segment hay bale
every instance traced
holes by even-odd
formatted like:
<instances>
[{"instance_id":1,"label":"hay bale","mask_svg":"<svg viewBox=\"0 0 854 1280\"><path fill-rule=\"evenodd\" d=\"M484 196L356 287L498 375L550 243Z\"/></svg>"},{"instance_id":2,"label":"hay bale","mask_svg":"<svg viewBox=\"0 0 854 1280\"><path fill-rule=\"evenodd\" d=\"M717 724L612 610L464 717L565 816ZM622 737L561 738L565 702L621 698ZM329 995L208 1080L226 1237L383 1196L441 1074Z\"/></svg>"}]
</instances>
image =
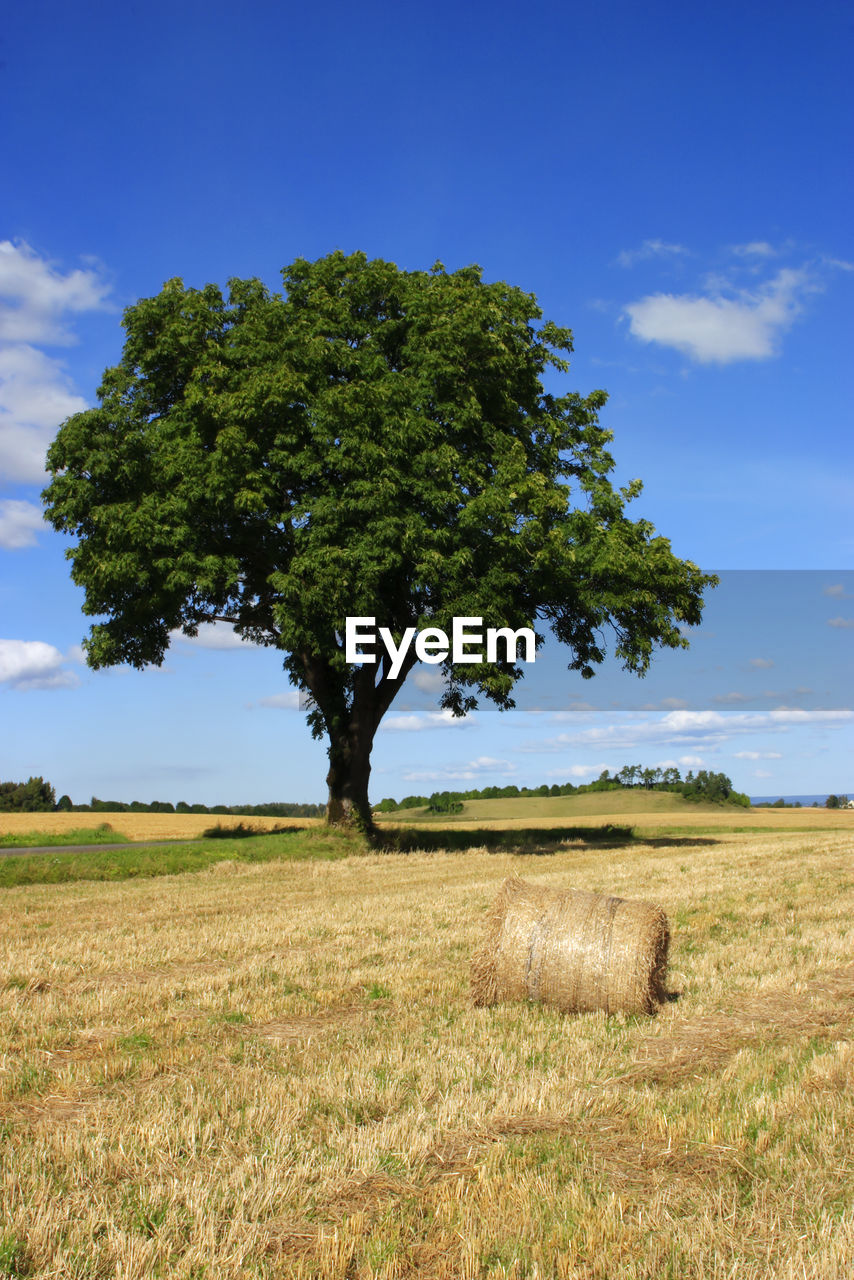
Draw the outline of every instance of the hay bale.
<instances>
[{"instance_id":1,"label":"hay bale","mask_svg":"<svg viewBox=\"0 0 854 1280\"><path fill-rule=\"evenodd\" d=\"M471 961L471 984L474 1004L480 1006L515 1000L539 1001L567 1012L652 1013L664 998L669 936L666 915L654 904L576 890L563 891L529 884L515 875L505 881L490 914L483 944Z\"/></svg>"}]
</instances>

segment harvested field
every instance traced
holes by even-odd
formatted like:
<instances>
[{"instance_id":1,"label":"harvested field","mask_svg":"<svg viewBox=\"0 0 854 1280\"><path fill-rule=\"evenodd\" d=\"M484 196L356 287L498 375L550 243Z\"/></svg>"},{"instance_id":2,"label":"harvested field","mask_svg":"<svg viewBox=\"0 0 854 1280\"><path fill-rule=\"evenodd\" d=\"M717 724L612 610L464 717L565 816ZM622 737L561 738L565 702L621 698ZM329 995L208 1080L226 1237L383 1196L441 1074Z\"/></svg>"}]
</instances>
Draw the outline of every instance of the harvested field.
<instances>
[{"instance_id":1,"label":"harvested field","mask_svg":"<svg viewBox=\"0 0 854 1280\"><path fill-rule=\"evenodd\" d=\"M134 813L63 813L0 813L0 835L30 832L61 833L82 827L93 827L105 822L115 831L134 841L153 840L193 839L199 836L207 829L214 826L236 827L241 824L262 830L269 830L279 827L304 827L322 824L322 820L315 818L283 818L206 814Z\"/></svg>"},{"instance_id":2,"label":"harvested field","mask_svg":"<svg viewBox=\"0 0 854 1280\"><path fill-rule=\"evenodd\" d=\"M338 861L233 865L162 879L15 888L0 894L0 1129L4 1150L0 1191L0 1248L8 1273L39 1277L281 1277L358 1280L380 1277L677 1280L850 1280L854 1241L854 1049L854 881L848 837L825 833L603 850L578 844L546 857L464 854L369 855ZM568 1017L536 1003L472 1008L467 963L502 880L515 873L536 884L647 898L662 905L672 927L668 1001L654 1018L589 1014Z\"/></svg>"}]
</instances>

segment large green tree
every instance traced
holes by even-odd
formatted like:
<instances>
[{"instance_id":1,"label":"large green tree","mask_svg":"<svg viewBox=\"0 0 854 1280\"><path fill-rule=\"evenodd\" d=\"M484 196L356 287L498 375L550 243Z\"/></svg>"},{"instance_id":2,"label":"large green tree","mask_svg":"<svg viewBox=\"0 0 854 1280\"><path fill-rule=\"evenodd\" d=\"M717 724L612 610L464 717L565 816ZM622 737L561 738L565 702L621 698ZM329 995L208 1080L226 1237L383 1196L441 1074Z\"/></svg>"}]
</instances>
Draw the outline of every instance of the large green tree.
<instances>
[{"instance_id":1,"label":"large green tree","mask_svg":"<svg viewBox=\"0 0 854 1280\"><path fill-rule=\"evenodd\" d=\"M703 589L714 580L674 553L647 521L627 519L624 509L641 484L614 489L608 432L597 422L605 392L556 394L542 384L566 372L572 333L543 319L534 297L504 283L484 283L479 267L408 272L384 261L337 252L315 262L299 259L283 271L284 292L272 294L259 280L230 280L227 298L215 285L189 290L177 278L125 311L126 342L120 363L105 372L97 406L66 419L49 450L45 514L56 529L74 536L71 577L86 590L84 613L98 618L84 643L89 666L161 664L174 630L192 636L202 622L227 621L243 637L280 650L289 679L306 697L313 734L329 737L328 820L370 827L368 792L371 750L377 728L416 660L412 648L396 680L383 649L374 665L346 663L343 633L347 616L372 616L399 640L407 626L450 628L454 615L483 617L485 627L550 629L569 649L569 667L587 678L606 655L606 632L612 629L615 656L642 675L656 646L685 646L679 624L700 622ZM462 715L484 697L506 709L522 667L500 660L488 664L444 664L442 706Z\"/></svg>"}]
</instances>

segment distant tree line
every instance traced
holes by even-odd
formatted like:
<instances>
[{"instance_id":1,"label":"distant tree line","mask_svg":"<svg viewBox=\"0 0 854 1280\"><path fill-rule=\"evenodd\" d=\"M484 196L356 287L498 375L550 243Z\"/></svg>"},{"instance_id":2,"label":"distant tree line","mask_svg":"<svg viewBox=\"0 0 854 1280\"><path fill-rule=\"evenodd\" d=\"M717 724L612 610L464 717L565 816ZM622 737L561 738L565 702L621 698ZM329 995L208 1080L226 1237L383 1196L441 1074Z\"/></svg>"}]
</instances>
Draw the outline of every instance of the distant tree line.
<instances>
[{"instance_id":1,"label":"distant tree line","mask_svg":"<svg viewBox=\"0 0 854 1280\"><path fill-rule=\"evenodd\" d=\"M846 808L849 803L849 799L847 795L841 795L829 794L825 801L825 807L831 809Z\"/></svg>"},{"instance_id":2,"label":"distant tree line","mask_svg":"<svg viewBox=\"0 0 854 1280\"><path fill-rule=\"evenodd\" d=\"M778 808L803 808L801 801L796 800L790 803L786 801L781 797L773 801L761 801L756 803L755 807ZM829 794L824 801L824 807L831 809L848 808L849 800L847 795ZM818 801L813 801L810 808L820 808Z\"/></svg>"},{"instance_id":3,"label":"distant tree line","mask_svg":"<svg viewBox=\"0 0 854 1280\"><path fill-rule=\"evenodd\" d=\"M681 794L689 801L729 803L750 808L750 798L745 794L736 792L730 779L724 774L700 770L695 774L690 770L683 780L677 768L645 768L640 765L627 765L611 776L605 769L594 782L576 785L569 782L528 788L511 784L503 787L493 786L477 789L435 792L429 796L409 795L398 802L391 798L384 799L376 808L378 812L393 812L424 806L430 812L446 814L462 811L463 801L478 799L563 796L629 788L672 791Z\"/></svg>"},{"instance_id":4,"label":"distant tree line","mask_svg":"<svg viewBox=\"0 0 854 1280\"><path fill-rule=\"evenodd\" d=\"M139 801L125 802L101 799L93 796L89 804L74 804L68 795L63 795L57 802L53 786L42 778L31 778L26 783L0 782L0 811L41 812L55 812L59 811L108 813L113 812L188 813L245 816L296 817L320 817L325 813L325 805L305 803L273 802L258 805L208 806L180 801L176 804L164 801L143 802Z\"/></svg>"}]
</instances>

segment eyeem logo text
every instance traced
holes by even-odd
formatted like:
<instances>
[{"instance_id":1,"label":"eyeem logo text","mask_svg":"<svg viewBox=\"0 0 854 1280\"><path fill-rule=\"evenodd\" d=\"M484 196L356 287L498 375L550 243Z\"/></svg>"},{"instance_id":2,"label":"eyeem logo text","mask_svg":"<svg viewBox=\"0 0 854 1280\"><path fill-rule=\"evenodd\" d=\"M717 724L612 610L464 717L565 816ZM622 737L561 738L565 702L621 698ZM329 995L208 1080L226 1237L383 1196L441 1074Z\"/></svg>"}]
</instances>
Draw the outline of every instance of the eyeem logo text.
<instances>
[{"instance_id":1,"label":"eyeem logo text","mask_svg":"<svg viewBox=\"0 0 854 1280\"><path fill-rule=\"evenodd\" d=\"M500 661L534 663L536 646L534 630L527 628L487 628L485 658L483 651L483 634L481 617L453 617L451 641L444 629L428 627L418 632L414 626L406 629L398 646L388 628L380 627L375 633L375 617L346 617L345 638L345 658L348 663L376 663L376 654L359 652L360 644L376 643L377 634L392 661L388 678L397 679L414 638L416 658L425 663L438 664L449 659L454 663L492 663ZM520 640L524 646L524 658L517 655ZM499 641L504 641L504 653L499 657ZM482 647L476 652L473 648L476 644Z\"/></svg>"}]
</instances>

